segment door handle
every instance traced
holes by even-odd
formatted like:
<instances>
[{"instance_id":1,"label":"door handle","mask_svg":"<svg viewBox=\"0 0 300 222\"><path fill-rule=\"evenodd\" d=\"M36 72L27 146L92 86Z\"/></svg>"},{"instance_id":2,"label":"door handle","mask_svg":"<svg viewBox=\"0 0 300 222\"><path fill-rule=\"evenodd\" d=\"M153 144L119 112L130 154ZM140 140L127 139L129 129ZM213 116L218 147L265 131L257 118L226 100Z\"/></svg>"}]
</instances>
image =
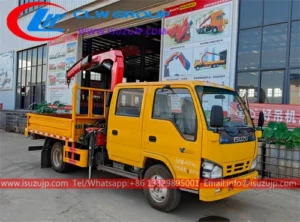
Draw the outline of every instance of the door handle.
<instances>
[{"instance_id":1,"label":"door handle","mask_svg":"<svg viewBox=\"0 0 300 222\"><path fill-rule=\"evenodd\" d=\"M112 130L112 134L114 135L118 135L118 131L116 130Z\"/></svg>"},{"instance_id":2,"label":"door handle","mask_svg":"<svg viewBox=\"0 0 300 222\"><path fill-rule=\"evenodd\" d=\"M149 136L149 141L152 142L156 142L156 137L154 136Z\"/></svg>"}]
</instances>

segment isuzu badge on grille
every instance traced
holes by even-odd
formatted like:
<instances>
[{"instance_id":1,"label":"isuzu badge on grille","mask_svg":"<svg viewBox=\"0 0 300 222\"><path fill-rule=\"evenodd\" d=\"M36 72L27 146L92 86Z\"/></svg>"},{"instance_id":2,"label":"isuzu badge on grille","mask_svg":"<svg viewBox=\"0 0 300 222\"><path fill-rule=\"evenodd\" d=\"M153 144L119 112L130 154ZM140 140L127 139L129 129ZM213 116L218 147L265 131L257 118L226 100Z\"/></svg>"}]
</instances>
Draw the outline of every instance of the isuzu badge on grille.
<instances>
[{"instance_id":1,"label":"isuzu badge on grille","mask_svg":"<svg viewBox=\"0 0 300 222\"><path fill-rule=\"evenodd\" d=\"M234 137L233 139L235 143L238 142L244 142L248 141L248 137L246 136L242 136L240 137Z\"/></svg>"}]
</instances>

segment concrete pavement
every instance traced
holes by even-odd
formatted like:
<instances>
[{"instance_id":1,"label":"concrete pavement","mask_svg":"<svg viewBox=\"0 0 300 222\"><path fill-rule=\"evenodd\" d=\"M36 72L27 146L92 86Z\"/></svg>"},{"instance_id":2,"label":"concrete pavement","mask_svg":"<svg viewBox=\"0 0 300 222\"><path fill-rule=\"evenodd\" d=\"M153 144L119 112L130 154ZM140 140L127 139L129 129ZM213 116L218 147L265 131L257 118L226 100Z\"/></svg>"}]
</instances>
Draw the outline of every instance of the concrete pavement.
<instances>
[{"instance_id":1,"label":"concrete pavement","mask_svg":"<svg viewBox=\"0 0 300 222\"><path fill-rule=\"evenodd\" d=\"M151 208L144 197L142 191L138 190L106 190L102 189L92 190L85 189L71 190L7 190L0 190L0 222L11 221L84 221L111 222L123 221L128 222L150 222L155 221L160 222L195 222L204 217L209 216L221 216L227 218L231 221L276 221L281 222L296 221L300 221L300 191L292 190L250 190L224 200L210 203L200 202L196 195L185 193L183 195L181 203L176 211L169 213L162 213ZM42 145L43 141L39 140L34 141L24 137L24 135L4 132L0 130L0 178L86 178L88 174L87 170L81 170L67 174L59 174L53 171L52 168L40 169L40 151L28 151L28 146ZM94 171L92 177L105 178L114 178L115 176L111 174Z\"/></svg>"}]
</instances>

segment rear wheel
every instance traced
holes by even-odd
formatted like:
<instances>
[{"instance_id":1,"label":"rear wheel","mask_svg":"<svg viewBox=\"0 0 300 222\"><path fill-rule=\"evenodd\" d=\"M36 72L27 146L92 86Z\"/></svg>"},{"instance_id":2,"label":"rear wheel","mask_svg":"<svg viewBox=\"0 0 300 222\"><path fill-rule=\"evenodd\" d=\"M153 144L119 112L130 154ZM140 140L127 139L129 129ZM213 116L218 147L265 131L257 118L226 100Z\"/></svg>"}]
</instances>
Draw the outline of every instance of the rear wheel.
<instances>
[{"instance_id":1,"label":"rear wheel","mask_svg":"<svg viewBox=\"0 0 300 222\"><path fill-rule=\"evenodd\" d=\"M51 161L52 167L56 172L63 173L68 172L70 169L70 164L63 162L63 146L61 142L56 142L53 146L51 150Z\"/></svg>"},{"instance_id":2,"label":"rear wheel","mask_svg":"<svg viewBox=\"0 0 300 222\"><path fill-rule=\"evenodd\" d=\"M152 188L145 188L144 190L144 194L151 206L156 209L165 212L169 212L173 210L179 205L181 198L181 191L177 189L171 188L164 188L154 187ZM157 164L157 165L152 166L148 169L147 170L145 174L144 179L148 180L148 179L152 180L169 179L173 179L173 178L167 167L161 164Z\"/></svg>"}]
</instances>

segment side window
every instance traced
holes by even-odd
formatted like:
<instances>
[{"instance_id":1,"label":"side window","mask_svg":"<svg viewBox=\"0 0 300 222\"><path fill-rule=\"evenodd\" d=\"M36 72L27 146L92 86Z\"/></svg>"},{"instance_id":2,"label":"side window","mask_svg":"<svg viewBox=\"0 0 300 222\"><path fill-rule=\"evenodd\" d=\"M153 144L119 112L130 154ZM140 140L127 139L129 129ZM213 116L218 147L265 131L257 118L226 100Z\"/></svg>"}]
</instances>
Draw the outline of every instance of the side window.
<instances>
[{"instance_id":1,"label":"side window","mask_svg":"<svg viewBox=\"0 0 300 222\"><path fill-rule=\"evenodd\" d=\"M115 115L126 116L135 117L139 117L140 115L143 98L144 90L142 89L121 89L119 92L118 97L116 111Z\"/></svg>"},{"instance_id":2,"label":"side window","mask_svg":"<svg viewBox=\"0 0 300 222\"><path fill-rule=\"evenodd\" d=\"M180 88L174 89L160 89L156 90L153 110L152 114L152 118L155 119L168 120L174 123L174 124L184 138L188 140L194 141L196 137L197 127L196 114L195 109L191 95L188 89Z\"/></svg>"}]
</instances>

